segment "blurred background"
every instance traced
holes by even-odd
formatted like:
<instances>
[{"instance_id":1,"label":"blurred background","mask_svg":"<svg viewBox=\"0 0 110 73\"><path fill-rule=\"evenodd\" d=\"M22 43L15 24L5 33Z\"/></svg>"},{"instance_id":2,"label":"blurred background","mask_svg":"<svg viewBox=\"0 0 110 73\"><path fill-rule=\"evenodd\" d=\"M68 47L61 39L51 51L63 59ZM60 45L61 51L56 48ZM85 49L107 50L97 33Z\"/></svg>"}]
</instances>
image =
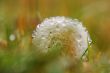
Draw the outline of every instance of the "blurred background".
<instances>
[{"instance_id":1,"label":"blurred background","mask_svg":"<svg viewBox=\"0 0 110 73\"><path fill-rule=\"evenodd\" d=\"M84 69L85 70L84 73L110 73L110 28L110 0L0 0L0 73L42 73L35 70L35 72L30 71L26 72L23 72L23 70L28 70L28 67L34 71L35 68L30 67L27 65L30 60L32 59L28 59L34 56L29 57L29 51L33 50L32 49L32 47L30 47L31 41L31 36L32 32L39 23L45 18L51 17L54 16L63 16L70 17L74 19L75 18L79 19L84 25L87 29L90 34L92 40L93 40L92 44L92 48L89 49L89 56L90 64L86 63L84 63L84 68L85 66L88 70L89 66L91 70L88 72ZM60 72L51 72L54 73L62 73ZM91 69L91 64L93 65ZM13 69L15 68L19 70L17 70ZM30 53L31 55L33 54L31 53ZM22 59L21 57L22 55Z\"/></svg>"}]
</instances>

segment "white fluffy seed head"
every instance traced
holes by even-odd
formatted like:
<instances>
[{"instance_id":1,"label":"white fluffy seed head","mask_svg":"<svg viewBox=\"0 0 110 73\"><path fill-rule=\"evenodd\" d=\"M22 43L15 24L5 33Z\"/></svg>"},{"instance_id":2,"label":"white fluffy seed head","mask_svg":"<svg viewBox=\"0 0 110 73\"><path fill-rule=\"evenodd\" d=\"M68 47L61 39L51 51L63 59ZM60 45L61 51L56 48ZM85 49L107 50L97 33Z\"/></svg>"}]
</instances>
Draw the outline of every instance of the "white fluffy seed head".
<instances>
[{"instance_id":1,"label":"white fluffy seed head","mask_svg":"<svg viewBox=\"0 0 110 73\"><path fill-rule=\"evenodd\" d=\"M60 42L60 45L63 46L62 51L63 51L62 53L66 55L67 54L69 53L73 55L78 58L80 58L84 52L88 47L88 42L92 41L91 40L87 31L85 27L84 28L81 22L80 22L76 19L73 20L69 18L63 17L57 16L59 17L54 17L46 18L42 23L37 26L35 31L33 32L32 37L33 37L32 41L34 45L35 45L37 50L38 50L42 53L48 53L48 51L52 48L50 47L56 43L56 42ZM54 40L54 44L53 42Z\"/></svg>"}]
</instances>

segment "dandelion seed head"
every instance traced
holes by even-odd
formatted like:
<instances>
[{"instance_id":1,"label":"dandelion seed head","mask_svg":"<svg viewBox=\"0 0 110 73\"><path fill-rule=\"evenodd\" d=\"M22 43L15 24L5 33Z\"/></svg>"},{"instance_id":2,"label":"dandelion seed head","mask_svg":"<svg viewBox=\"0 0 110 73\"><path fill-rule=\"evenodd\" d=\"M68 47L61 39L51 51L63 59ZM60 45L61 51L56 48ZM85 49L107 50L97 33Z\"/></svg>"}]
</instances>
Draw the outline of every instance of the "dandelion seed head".
<instances>
[{"instance_id":1,"label":"dandelion seed head","mask_svg":"<svg viewBox=\"0 0 110 73\"><path fill-rule=\"evenodd\" d=\"M81 57L81 56L87 48L88 46L88 41L91 42L90 36L89 36L88 32L85 27L84 28L82 24L79 20L75 19L72 19L64 17L56 16L58 17L53 17L47 18L40 24L35 28L37 29L33 32L32 37L33 37L32 41L35 46L36 44L37 49L41 51L39 52L48 53L49 48L48 48L52 42L53 39L51 38L57 38L57 40L59 40L60 42L60 39L63 44L64 43L63 45L69 47L73 49L75 49L76 57ZM71 43L73 43L68 46L66 44L68 44L68 39ZM66 35L65 34L65 33L70 33ZM64 42L62 42L63 41L64 39Z\"/></svg>"}]
</instances>

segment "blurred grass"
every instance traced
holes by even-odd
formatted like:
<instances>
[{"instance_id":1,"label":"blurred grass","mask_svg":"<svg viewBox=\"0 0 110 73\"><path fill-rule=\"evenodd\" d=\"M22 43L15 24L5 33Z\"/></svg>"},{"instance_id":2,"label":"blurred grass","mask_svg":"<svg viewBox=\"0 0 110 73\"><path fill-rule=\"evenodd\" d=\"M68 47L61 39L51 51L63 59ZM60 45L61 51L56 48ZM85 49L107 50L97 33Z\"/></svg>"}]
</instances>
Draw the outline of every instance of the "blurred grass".
<instances>
[{"instance_id":1,"label":"blurred grass","mask_svg":"<svg viewBox=\"0 0 110 73\"><path fill-rule=\"evenodd\" d=\"M15 62L22 60L23 56L22 55L19 59L20 54L24 54L27 58L31 49L32 51L31 42L31 36L32 32L37 24L41 22L44 18L54 16L65 16L80 19L83 23L86 28L87 26L87 30L89 30L89 32L93 41L92 47L89 50L88 57L89 55L89 63L87 62L85 62L83 66L80 65L84 71L83 73L109 73L110 71L110 58L109 60L110 54L110 10L110 0L0 0L0 73L23 73L25 72L19 72L20 71L24 71L19 69L24 66L26 65L21 65L27 63L25 62L31 59L27 59L23 62L18 65L15 65L19 67L19 68L14 68L18 69L18 72L12 72L8 70L2 70L5 68L1 66L6 66L6 69L8 69L11 65L12 67ZM34 71L29 71L30 73L42 73L39 69L38 71L39 67L36 71L37 66L34 70L34 67L32 70ZM16 40L12 41L9 38L11 34L14 34ZM54 73L58 73L57 71L55 72L51 72ZM27 65L25 68L28 67ZM78 65L77 69L79 67ZM63 72L58 72L61 73ZM72 72L67 72L70 73Z\"/></svg>"}]
</instances>

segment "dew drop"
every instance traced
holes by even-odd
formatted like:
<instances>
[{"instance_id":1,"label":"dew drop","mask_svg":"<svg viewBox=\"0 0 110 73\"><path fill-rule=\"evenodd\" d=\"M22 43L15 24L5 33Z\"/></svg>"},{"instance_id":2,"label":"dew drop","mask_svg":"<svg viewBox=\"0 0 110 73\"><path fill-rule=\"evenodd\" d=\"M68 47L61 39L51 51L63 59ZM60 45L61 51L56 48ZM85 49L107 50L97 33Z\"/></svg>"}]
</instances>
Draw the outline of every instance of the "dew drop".
<instances>
[{"instance_id":1,"label":"dew drop","mask_svg":"<svg viewBox=\"0 0 110 73\"><path fill-rule=\"evenodd\" d=\"M16 37L14 36L16 35L12 34L9 36L9 40L12 41L14 41Z\"/></svg>"}]
</instances>

